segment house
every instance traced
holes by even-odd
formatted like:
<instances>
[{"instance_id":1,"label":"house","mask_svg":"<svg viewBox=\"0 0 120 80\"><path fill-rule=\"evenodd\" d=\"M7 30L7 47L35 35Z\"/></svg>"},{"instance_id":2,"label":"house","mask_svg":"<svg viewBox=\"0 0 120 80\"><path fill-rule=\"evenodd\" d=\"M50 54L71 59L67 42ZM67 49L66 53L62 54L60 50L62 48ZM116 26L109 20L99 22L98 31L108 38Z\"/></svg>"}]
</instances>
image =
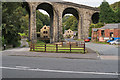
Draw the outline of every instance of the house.
<instances>
[{"instance_id":1,"label":"house","mask_svg":"<svg viewBox=\"0 0 120 80\"><path fill-rule=\"evenodd\" d=\"M92 28L92 40L95 41L96 39L102 42L103 41L105 41L111 38L112 37L120 37L120 23L115 23L117 24L107 24L104 26L100 28Z\"/></svg>"},{"instance_id":2,"label":"house","mask_svg":"<svg viewBox=\"0 0 120 80\"><path fill-rule=\"evenodd\" d=\"M47 25L43 26L40 30L40 32L37 32L37 37L44 39L49 39L50 37L50 26L45 26Z\"/></svg>"},{"instance_id":3,"label":"house","mask_svg":"<svg viewBox=\"0 0 120 80\"><path fill-rule=\"evenodd\" d=\"M77 31L73 31L70 29L67 30L66 29L64 35L63 33L64 38L73 38L77 35Z\"/></svg>"}]
</instances>

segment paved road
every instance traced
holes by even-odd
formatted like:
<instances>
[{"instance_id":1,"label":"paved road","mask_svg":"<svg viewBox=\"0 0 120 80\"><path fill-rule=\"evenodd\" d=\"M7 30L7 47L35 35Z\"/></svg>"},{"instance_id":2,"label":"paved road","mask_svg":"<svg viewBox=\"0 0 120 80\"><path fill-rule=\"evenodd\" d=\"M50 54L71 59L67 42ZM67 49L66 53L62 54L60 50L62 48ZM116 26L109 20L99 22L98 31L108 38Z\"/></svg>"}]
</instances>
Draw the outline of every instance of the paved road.
<instances>
[{"instance_id":1,"label":"paved road","mask_svg":"<svg viewBox=\"0 0 120 80\"><path fill-rule=\"evenodd\" d=\"M119 47L116 45L100 44L99 44L88 42L87 44L86 42L86 47L87 47L95 51L99 52L100 55L109 56L107 55L112 56L116 56L120 55L120 54L117 53L120 52L120 47ZM66 41L76 42L75 41L77 40L70 39L66 39Z\"/></svg>"},{"instance_id":2,"label":"paved road","mask_svg":"<svg viewBox=\"0 0 120 80\"><path fill-rule=\"evenodd\" d=\"M120 52L120 47L114 45L108 45L108 44L96 44L96 43L91 43L90 41L89 43L86 43L86 47L90 48L90 49L97 51L100 53L100 55L108 56L109 55L109 56L118 56L118 52ZM119 50L119 51L118 51Z\"/></svg>"},{"instance_id":3,"label":"paved road","mask_svg":"<svg viewBox=\"0 0 120 80\"><path fill-rule=\"evenodd\" d=\"M72 59L58 58L54 58L36 57L30 57L12 56L3 56L2 61L3 61L1 69L2 67L3 71L3 78L117 78L117 76L116 72L118 72L118 64L117 60L95 60L77 59Z\"/></svg>"}]
</instances>

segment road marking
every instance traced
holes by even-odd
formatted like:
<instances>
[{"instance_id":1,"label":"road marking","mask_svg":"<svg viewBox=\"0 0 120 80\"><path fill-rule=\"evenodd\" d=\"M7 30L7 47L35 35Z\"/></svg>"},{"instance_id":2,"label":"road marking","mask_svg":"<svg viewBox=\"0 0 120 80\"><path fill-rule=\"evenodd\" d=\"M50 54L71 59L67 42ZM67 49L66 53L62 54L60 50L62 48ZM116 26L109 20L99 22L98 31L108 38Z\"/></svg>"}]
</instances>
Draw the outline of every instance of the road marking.
<instances>
[{"instance_id":1,"label":"road marking","mask_svg":"<svg viewBox=\"0 0 120 80\"><path fill-rule=\"evenodd\" d=\"M4 69L17 70L22 70L35 71L39 71L48 72L52 72L65 73L70 73L83 74L90 74L103 75L113 75L117 76L120 75L120 74L116 73L118 72L114 73L110 73L98 72L86 72L72 71L65 71L59 70L55 70L41 69L38 68L34 69L28 68L24 68L14 67L16 68L10 67L0 67L0 68Z\"/></svg>"},{"instance_id":2,"label":"road marking","mask_svg":"<svg viewBox=\"0 0 120 80\"><path fill-rule=\"evenodd\" d=\"M16 68L29 68L31 67L21 66L16 66Z\"/></svg>"}]
</instances>

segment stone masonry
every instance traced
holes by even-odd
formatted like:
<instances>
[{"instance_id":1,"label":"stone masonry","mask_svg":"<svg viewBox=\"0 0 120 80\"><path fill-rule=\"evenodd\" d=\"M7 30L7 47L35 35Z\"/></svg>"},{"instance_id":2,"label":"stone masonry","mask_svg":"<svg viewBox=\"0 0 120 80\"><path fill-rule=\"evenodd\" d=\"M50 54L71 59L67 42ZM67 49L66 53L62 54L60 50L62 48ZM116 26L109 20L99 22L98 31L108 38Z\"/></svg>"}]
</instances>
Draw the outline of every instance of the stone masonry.
<instances>
[{"instance_id":1,"label":"stone masonry","mask_svg":"<svg viewBox=\"0 0 120 80\"><path fill-rule=\"evenodd\" d=\"M89 36L89 27L92 21L91 18L94 13L98 12L100 11L96 8L83 5L73 3L69 2L52 2L44 1L46 2L42 1L44 2L28 2L30 10L30 39L32 42L36 42L37 38L36 29L36 9L42 9L46 11L47 11L50 16L51 20L50 18L51 21L49 22L51 22L50 27L50 40L51 44L53 42L57 42L59 40L59 36L63 34L62 31L62 18L65 14L70 13L74 15L78 20L78 39L83 39Z\"/></svg>"}]
</instances>

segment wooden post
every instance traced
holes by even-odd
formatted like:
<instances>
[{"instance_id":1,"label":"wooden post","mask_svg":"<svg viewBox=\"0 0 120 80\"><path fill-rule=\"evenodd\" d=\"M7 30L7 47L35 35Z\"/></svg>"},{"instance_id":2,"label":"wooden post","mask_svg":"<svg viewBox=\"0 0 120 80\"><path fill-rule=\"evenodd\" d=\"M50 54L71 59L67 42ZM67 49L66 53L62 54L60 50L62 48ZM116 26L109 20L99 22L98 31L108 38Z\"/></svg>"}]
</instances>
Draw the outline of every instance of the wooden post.
<instances>
[{"instance_id":1,"label":"wooden post","mask_svg":"<svg viewBox=\"0 0 120 80\"><path fill-rule=\"evenodd\" d=\"M58 44L56 44L56 54L58 51Z\"/></svg>"},{"instance_id":2,"label":"wooden post","mask_svg":"<svg viewBox=\"0 0 120 80\"><path fill-rule=\"evenodd\" d=\"M46 43L45 45L45 53L46 51Z\"/></svg>"},{"instance_id":3,"label":"wooden post","mask_svg":"<svg viewBox=\"0 0 120 80\"><path fill-rule=\"evenodd\" d=\"M71 43L70 45L70 54L71 52Z\"/></svg>"},{"instance_id":4,"label":"wooden post","mask_svg":"<svg viewBox=\"0 0 120 80\"><path fill-rule=\"evenodd\" d=\"M63 43L62 41L62 45L63 47Z\"/></svg>"},{"instance_id":5,"label":"wooden post","mask_svg":"<svg viewBox=\"0 0 120 80\"><path fill-rule=\"evenodd\" d=\"M85 53L85 41L84 43L84 55Z\"/></svg>"},{"instance_id":6,"label":"wooden post","mask_svg":"<svg viewBox=\"0 0 120 80\"><path fill-rule=\"evenodd\" d=\"M76 41L76 46L78 46L77 42Z\"/></svg>"}]
</instances>

